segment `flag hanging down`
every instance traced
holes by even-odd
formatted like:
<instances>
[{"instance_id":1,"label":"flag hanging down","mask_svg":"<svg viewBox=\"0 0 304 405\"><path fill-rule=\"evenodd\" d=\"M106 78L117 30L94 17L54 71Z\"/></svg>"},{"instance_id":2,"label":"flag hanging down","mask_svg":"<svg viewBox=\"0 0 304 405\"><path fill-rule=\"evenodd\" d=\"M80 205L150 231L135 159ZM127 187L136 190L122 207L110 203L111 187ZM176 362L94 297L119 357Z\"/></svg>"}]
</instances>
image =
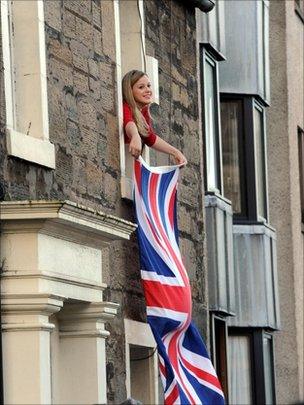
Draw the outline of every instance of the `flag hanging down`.
<instances>
[{"instance_id":1,"label":"flag hanging down","mask_svg":"<svg viewBox=\"0 0 304 405\"><path fill-rule=\"evenodd\" d=\"M176 193L179 170L178 166L150 168L141 157L134 164L134 182L135 204L138 227L137 233L140 251L141 276L147 305L147 318L152 330L158 349L160 373L164 389L165 404L206 404L219 405L225 403L222 390L200 334L192 321L192 306L191 291L188 276L182 260L178 244L178 235L176 209Z\"/></svg>"}]
</instances>

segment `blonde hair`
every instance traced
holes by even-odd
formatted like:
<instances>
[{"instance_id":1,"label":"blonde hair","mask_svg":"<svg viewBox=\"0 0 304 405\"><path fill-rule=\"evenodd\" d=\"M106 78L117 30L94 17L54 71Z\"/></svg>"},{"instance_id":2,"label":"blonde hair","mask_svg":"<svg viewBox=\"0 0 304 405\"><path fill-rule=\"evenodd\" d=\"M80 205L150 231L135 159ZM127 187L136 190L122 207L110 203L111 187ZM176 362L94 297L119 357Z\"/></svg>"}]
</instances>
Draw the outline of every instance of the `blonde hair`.
<instances>
[{"instance_id":1,"label":"blonde hair","mask_svg":"<svg viewBox=\"0 0 304 405\"><path fill-rule=\"evenodd\" d=\"M133 87L136 82L142 77L147 74L143 72L138 70L132 70L125 74L122 80L122 87L123 97L124 101L128 104L132 112L135 123L138 129L139 134L144 137L148 137L148 125L140 110L137 105L133 95Z\"/></svg>"}]
</instances>

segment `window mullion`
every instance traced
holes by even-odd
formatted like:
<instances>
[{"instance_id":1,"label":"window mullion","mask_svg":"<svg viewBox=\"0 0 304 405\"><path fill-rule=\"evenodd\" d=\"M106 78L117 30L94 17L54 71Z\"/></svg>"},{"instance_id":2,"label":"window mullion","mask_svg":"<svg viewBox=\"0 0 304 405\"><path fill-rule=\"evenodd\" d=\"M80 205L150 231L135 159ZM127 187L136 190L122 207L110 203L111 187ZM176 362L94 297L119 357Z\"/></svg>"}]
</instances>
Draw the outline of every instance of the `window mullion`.
<instances>
[{"instance_id":1,"label":"window mullion","mask_svg":"<svg viewBox=\"0 0 304 405\"><path fill-rule=\"evenodd\" d=\"M245 164L247 176L247 185L248 207L248 221L257 221L257 204L256 181L255 158L254 131L253 114L253 100L250 98L246 98L244 104L244 125L245 147L246 160Z\"/></svg>"}]
</instances>

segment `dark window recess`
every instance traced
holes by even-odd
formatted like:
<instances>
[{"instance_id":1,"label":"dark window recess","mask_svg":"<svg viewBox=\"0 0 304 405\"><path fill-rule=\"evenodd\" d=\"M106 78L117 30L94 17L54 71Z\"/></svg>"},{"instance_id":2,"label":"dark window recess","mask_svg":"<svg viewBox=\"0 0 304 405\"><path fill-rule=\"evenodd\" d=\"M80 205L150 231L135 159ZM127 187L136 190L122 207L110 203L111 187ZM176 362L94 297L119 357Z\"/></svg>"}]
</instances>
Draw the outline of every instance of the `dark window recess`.
<instances>
[{"instance_id":1,"label":"dark window recess","mask_svg":"<svg viewBox=\"0 0 304 405\"><path fill-rule=\"evenodd\" d=\"M262 106L255 98L248 96L244 96L221 94L221 122L222 144L222 156L224 196L232 202L235 223L254 223L267 221L268 214L267 209L267 200L266 157L264 111Z\"/></svg>"},{"instance_id":2,"label":"dark window recess","mask_svg":"<svg viewBox=\"0 0 304 405\"><path fill-rule=\"evenodd\" d=\"M244 153L243 122L243 104L241 100L227 100L223 99L221 102L221 121L222 143L223 177L225 197L231 201L234 213L246 217L247 213L246 201L245 180Z\"/></svg>"},{"instance_id":3,"label":"dark window recess","mask_svg":"<svg viewBox=\"0 0 304 405\"><path fill-rule=\"evenodd\" d=\"M229 348L229 395L230 403L249 403L266 404L270 405L276 403L275 394L274 362L273 351L273 335L261 329L245 328L229 328L228 344Z\"/></svg>"},{"instance_id":4,"label":"dark window recess","mask_svg":"<svg viewBox=\"0 0 304 405\"><path fill-rule=\"evenodd\" d=\"M222 194L221 163L220 133L219 110L218 70L217 61L205 48L202 48L201 55L201 61L202 91L202 101L204 116L203 120L204 146L205 176L205 189L207 193L215 193Z\"/></svg>"},{"instance_id":5,"label":"dark window recess","mask_svg":"<svg viewBox=\"0 0 304 405\"><path fill-rule=\"evenodd\" d=\"M214 365L225 396L226 401L228 404L228 386L227 353L227 335L228 331L226 321L225 319L219 316L212 314L211 317L211 333L212 345L211 343L212 351L212 360Z\"/></svg>"},{"instance_id":6,"label":"dark window recess","mask_svg":"<svg viewBox=\"0 0 304 405\"><path fill-rule=\"evenodd\" d=\"M300 188L301 208L301 221L304 225L304 130L298 127L298 149L299 169L299 174Z\"/></svg>"}]
</instances>

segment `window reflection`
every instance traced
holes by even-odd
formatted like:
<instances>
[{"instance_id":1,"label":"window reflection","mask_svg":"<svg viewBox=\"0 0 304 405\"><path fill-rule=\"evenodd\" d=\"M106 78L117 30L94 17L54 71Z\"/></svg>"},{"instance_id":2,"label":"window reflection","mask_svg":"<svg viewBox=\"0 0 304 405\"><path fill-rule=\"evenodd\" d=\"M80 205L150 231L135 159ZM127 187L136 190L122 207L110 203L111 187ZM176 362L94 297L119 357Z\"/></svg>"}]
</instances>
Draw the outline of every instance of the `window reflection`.
<instances>
[{"instance_id":1,"label":"window reflection","mask_svg":"<svg viewBox=\"0 0 304 405\"><path fill-rule=\"evenodd\" d=\"M263 339L263 350L264 362L265 384L265 395L266 403L269 404L275 404L273 392L274 394L273 368L272 344L272 342L271 337L264 334Z\"/></svg>"},{"instance_id":2,"label":"window reflection","mask_svg":"<svg viewBox=\"0 0 304 405\"><path fill-rule=\"evenodd\" d=\"M221 118L222 140L223 177L224 185L224 191L225 195L232 203L234 213L241 213L242 208L241 205L241 186L240 171L239 148L239 124L241 112L241 104L239 100L231 101L221 101Z\"/></svg>"},{"instance_id":3,"label":"window reflection","mask_svg":"<svg viewBox=\"0 0 304 405\"><path fill-rule=\"evenodd\" d=\"M252 396L251 355L251 351L250 347L251 343L249 335L230 335L228 340L229 344L229 395L230 403L235 405L240 404L245 405L253 403Z\"/></svg>"}]
</instances>

